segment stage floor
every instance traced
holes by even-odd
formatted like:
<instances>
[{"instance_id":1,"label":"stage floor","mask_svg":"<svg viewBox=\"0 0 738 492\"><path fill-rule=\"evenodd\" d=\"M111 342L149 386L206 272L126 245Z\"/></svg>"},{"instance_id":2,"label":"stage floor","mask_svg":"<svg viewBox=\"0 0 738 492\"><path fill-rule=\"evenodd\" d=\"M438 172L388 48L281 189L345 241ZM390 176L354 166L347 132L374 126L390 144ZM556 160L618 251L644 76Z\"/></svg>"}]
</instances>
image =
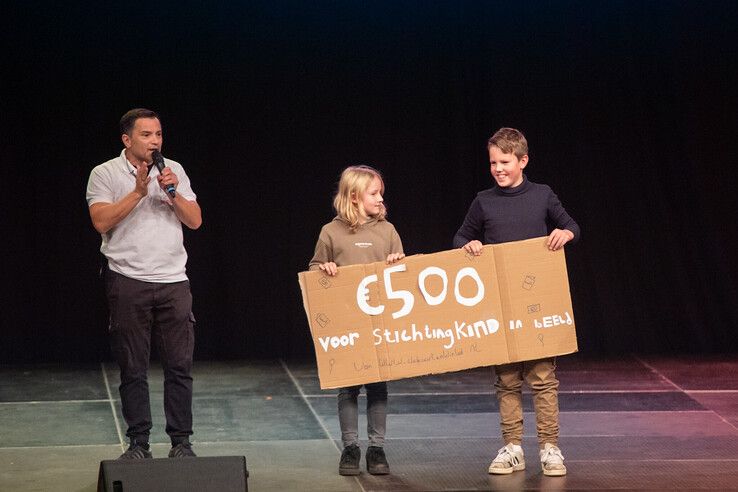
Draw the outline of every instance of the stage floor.
<instances>
[{"instance_id":1,"label":"stage floor","mask_svg":"<svg viewBox=\"0 0 738 492\"><path fill-rule=\"evenodd\" d=\"M245 455L247 462L249 491L503 490L738 489L738 356L716 356L588 358L579 354L559 358L561 444L569 474L564 477L544 477L538 465L534 415L528 390L524 394L526 471L506 476L487 475L487 466L502 445L491 368L389 382L389 411L386 450L393 474L385 476L340 477L337 472L340 444L334 390L321 391L312 362L269 361L196 362L194 374L194 449L200 456ZM60 490L71 491L95 491L100 460L115 459L124 449L125 429L117 393L118 375L114 362L95 365L0 365L0 491ZM163 421L161 372L153 362L150 380L154 426L152 437L154 457L166 457L169 447ZM361 396L360 436L366 438L365 399Z\"/></svg>"}]
</instances>

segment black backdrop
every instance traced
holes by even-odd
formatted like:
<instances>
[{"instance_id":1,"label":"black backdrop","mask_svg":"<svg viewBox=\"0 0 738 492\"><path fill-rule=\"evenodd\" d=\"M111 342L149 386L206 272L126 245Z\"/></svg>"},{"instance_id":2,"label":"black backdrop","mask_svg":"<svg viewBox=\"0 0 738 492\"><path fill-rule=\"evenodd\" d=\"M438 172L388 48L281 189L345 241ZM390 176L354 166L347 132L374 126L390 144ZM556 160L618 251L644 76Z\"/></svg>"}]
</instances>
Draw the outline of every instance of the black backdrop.
<instances>
[{"instance_id":1,"label":"black backdrop","mask_svg":"<svg viewBox=\"0 0 738 492\"><path fill-rule=\"evenodd\" d=\"M530 180L550 184L582 227L582 242L566 251L581 350L591 353L736 351L737 199L734 191L738 64L738 8L736 2L466 2L462 1L374 2L122 2L114 5L32 1L3 3L0 147L2 151L2 300L0 361L90 361L108 357L105 303L97 277L99 237L90 225L83 194L91 168L121 152L117 121L131 107L146 106L161 112L165 135L164 154L185 165L204 212L204 226L185 235L198 324L196 358L309 356L312 352L296 279L311 255L320 226L332 218L331 199L340 170L349 163L370 163L385 172L390 218L402 236L408 254L446 250L475 193L489 186L485 139L500 126L517 126L527 134L531 149Z\"/></svg>"}]
</instances>

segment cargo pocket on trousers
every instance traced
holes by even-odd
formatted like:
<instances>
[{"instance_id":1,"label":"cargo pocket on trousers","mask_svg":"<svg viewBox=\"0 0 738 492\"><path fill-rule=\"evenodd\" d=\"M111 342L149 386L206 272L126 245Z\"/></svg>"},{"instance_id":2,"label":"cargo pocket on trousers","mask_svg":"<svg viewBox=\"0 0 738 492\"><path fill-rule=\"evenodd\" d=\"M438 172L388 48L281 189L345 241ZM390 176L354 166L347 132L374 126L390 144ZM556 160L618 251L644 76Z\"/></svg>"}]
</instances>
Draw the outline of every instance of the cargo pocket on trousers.
<instances>
[{"instance_id":1,"label":"cargo pocket on trousers","mask_svg":"<svg viewBox=\"0 0 738 492\"><path fill-rule=\"evenodd\" d=\"M196 320L193 312L189 312L188 343L188 352L192 355L194 352L194 340L195 336L194 332L195 330Z\"/></svg>"},{"instance_id":2,"label":"cargo pocket on trousers","mask_svg":"<svg viewBox=\"0 0 738 492\"><path fill-rule=\"evenodd\" d=\"M105 275L105 291L108 303L109 318L108 331L110 333L117 330L119 324L117 320L119 292L120 288L118 275L117 275L109 271Z\"/></svg>"}]
</instances>

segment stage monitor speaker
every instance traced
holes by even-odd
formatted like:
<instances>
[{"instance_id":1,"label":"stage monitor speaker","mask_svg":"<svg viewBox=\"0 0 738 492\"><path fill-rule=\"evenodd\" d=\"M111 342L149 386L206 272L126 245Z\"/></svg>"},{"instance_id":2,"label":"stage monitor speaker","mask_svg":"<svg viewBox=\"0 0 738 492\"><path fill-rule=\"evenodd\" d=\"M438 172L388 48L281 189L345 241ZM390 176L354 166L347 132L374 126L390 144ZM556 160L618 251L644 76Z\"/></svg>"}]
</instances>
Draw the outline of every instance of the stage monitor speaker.
<instances>
[{"instance_id":1,"label":"stage monitor speaker","mask_svg":"<svg viewBox=\"0 0 738 492\"><path fill-rule=\"evenodd\" d=\"M119 460L104 460L100 464L97 492L162 492L166 491L201 492L247 492L247 472L245 456L223 456L221 457L198 457Z\"/></svg>"}]
</instances>

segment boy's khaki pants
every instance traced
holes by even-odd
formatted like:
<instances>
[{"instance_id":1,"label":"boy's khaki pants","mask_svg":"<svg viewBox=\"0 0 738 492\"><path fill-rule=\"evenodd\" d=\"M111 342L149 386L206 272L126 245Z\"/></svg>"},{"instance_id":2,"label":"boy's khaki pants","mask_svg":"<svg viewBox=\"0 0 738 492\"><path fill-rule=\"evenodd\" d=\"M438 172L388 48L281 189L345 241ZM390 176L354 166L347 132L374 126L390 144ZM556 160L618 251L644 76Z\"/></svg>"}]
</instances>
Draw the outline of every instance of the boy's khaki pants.
<instances>
[{"instance_id":1,"label":"boy's khaki pants","mask_svg":"<svg viewBox=\"0 0 738 492\"><path fill-rule=\"evenodd\" d=\"M506 443L521 444L523 432L522 384L524 379L533 392L533 402L536 415L537 432L539 444L542 448L547 442L557 446L559 427L558 389L559 383L555 376L555 358L549 358L532 361L528 361L495 366L497 378L495 385L497 398L499 403L500 422L503 438Z\"/></svg>"}]
</instances>

